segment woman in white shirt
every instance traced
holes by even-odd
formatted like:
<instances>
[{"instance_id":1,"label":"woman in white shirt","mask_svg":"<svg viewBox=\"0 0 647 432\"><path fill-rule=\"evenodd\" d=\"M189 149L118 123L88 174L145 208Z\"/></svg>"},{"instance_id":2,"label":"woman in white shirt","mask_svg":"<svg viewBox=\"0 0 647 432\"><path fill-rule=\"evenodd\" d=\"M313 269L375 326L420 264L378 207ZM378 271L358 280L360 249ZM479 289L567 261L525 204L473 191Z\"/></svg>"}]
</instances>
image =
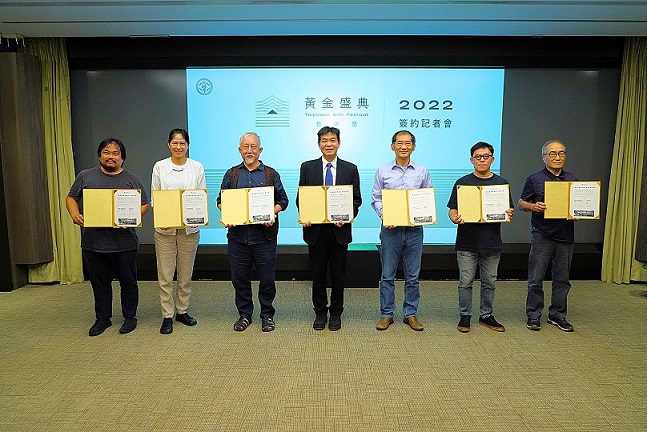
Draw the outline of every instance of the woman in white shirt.
<instances>
[{"instance_id":1,"label":"woman in white shirt","mask_svg":"<svg viewBox=\"0 0 647 432\"><path fill-rule=\"evenodd\" d=\"M163 318L160 334L170 334L173 330L173 315L177 311L175 320L189 326L197 325L197 321L187 313L191 291L191 280L196 253L199 241L199 230L196 226L185 228L157 228L154 235L160 296ZM151 190L206 189L206 182L203 166L199 163L186 157L189 144L189 133L183 129L174 129L169 133L168 146L171 156L156 163L153 168ZM173 277L177 268L177 287L173 286Z\"/></svg>"}]
</instances>

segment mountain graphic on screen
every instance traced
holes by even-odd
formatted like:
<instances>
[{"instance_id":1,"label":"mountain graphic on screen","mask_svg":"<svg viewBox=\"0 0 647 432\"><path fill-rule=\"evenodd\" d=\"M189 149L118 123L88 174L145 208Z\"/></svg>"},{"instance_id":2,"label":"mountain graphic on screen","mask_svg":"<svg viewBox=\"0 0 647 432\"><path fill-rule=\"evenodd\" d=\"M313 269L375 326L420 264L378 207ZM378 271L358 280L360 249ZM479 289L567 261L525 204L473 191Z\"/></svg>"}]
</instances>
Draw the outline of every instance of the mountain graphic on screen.
<instances>
[{"instance_id":1,"label":"mountain graphic on screen","mask_svg":"<svg viewBox=\"0 0 647 432\"><path fill-rule=\"evenodd\" d=\"M255 123L256 127L290 127L290 117L289 102L280 99L272 95L261 101L255 101Z\"/></svg>"}]
</instances>

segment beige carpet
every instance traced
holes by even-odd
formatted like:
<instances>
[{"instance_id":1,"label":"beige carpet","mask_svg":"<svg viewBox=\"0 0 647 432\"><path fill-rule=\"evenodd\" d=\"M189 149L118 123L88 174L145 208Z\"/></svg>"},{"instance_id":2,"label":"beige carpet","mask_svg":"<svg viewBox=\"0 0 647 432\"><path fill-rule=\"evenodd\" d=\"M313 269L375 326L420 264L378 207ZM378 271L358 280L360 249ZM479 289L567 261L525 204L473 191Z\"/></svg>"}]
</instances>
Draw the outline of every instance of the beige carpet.
<instances>
[{"instance_id":1,"label":"beige carpet","mask_svg":"<svg viewBox=\"0 0 647 432\"><path fill-rule=\"evenodd\" d=\"M463 335L455 329L458 320L456 282L423 282L419 318L427 328L419 334L403 325L400 305L394 326L381 333L373 328L380 312L378 289L347 289L343 329L339 332L314 332L308 282L278 282L276 332L261 333L258 317L243 334L232 331L237 316L233 303L233 290L228 282L195 282L190 312L199 320L197 327L186 327L176 322L172 335L159 335L161 317L155 282L140 283L139 327L128 336L117 333L122 321L116 287L113 326L98 338L87 337L87 331L94 320L92 293L88 283L69 286L28 286L0 296L0 431L180 431L184 430L239 431L647 431L647 300L641 296L647 285L618 286L595 281L575 281L569 299L569 318L576 332L567 334L544 322L541 333L525 329L525 282L498 282L495 314L508 330L498 334L473 322L471 332ZM401 305L402 291L400 282L396 301Z\"/></svg>"}]
</instances>

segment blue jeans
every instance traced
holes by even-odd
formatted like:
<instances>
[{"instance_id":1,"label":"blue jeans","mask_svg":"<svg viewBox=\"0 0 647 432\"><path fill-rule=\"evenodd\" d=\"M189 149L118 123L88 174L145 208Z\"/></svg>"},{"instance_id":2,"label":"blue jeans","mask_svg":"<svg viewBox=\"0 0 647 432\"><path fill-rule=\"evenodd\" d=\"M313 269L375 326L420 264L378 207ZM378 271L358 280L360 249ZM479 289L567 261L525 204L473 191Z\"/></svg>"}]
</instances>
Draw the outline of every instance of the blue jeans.
<instances>
[{"instance_id":1,"label":"blue jeans","mask_svg":"<svg viewBox=\"0 0 647 432\"><path fill-rule=\"evenodd\" d=\"M402 256L404 277L405 281L404 288L404 299L403 308L404 316L408 317L416 315L420 299L419 280L423 243L423 227L398 227L391 229L386 229L382 227L380 235L381 243L380 255L382 268L380 283L380 299L381 317L393 317L395 308L395 279L399 261Z\"/></svg>"},{"instance_id":2,"label":"blue jeans","mask_svg":"<svg viewBox=\"0 0 647 432\"><path fill-rule=\"evenodd\" d=\"M544 305L543 281L548 266L552 261L552 285L551 304L549 308L549 317L555 319L565 318L567 311L567 296L571 287L569 276L574 245L548 239L539 232L533 230L532 234L528 264L528 291L526 305L526 313L529 318L540 319Z\"/></svg>"},{"instance_id":3,"label":"blue jeans","mask_svg":"<svg viewBox=\"0 0 647 432\"><path fill-rule=\"evenodd\" d=\"M253 303L251 281L252 267L255 266L259 281L259 292L258 296L261 309L260 318L274 317L275 310L272 304L276 294L275 275L276 264L277 244L276 240L253 244L244 244L228 239L228 257L230 266L232 282L235 290L235 302L239 315L248 317L250 321L253 313Z\"/></svg>"},{"instance_id":4,"label":"blue jeans","mask_svg":"<svg viewBox=\"0 0 647 432\"><path fill-rule=\"evenodd\" d=\"M457 259L459 271L459 276L458 291L460 315L466 315L471 316L472 304L472 290L477 268L480 270L480 317L487 317L492 315L492 308L495 291L495 284L497 276L498 266L501 254L493 251L483 252L476 252L459 250L457 253Z\"/></svg>"}]
</instances>

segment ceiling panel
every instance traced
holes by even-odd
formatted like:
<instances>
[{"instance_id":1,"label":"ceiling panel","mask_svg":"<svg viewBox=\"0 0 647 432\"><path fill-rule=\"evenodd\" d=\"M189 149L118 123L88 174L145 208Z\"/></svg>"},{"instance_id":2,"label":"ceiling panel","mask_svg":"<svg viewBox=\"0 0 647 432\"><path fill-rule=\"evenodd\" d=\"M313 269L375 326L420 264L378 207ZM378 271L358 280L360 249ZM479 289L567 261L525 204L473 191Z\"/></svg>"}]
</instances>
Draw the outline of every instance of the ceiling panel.
<instances>
[{"instance_id":1,"label":"ceiling panel","mask_svg":"<svg viewBox=\"0 0 647 432\"><path fill-rule=\"evenodd\" d=\"M343 0L253 1L208 1L142 0L132 1L73 0L69 1L0 1L0 34L5 37L16 35L27 37L167 36L240 36L355 35L523 36L647 36L647 1L602 1L580 0L555 1L543 0L484 1L472 0L450 1L400 1L388 0L367 2Z\"/></svg>"}]
</instances>

